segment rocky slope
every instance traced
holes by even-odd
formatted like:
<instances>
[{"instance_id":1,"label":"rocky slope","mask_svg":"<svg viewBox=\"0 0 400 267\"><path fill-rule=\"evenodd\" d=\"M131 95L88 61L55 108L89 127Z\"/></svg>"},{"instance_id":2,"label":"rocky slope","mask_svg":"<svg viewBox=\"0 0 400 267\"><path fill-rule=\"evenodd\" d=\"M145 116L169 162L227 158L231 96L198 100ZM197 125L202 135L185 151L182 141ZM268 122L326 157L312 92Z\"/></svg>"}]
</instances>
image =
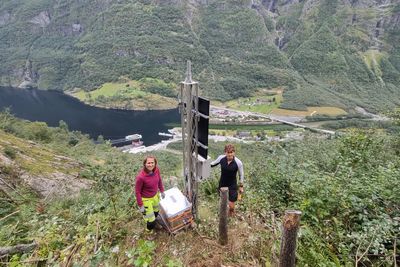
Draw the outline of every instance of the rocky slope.
<instances>
[{"instance_id":1,"label":"rocky slope","mask_svg":"<svg viewBox=\"0 0 400 267\"><path fill-rule=\"evenodd\" d=\"M49 199L64 197L62 198L67 198L77 196L81 190L90 188L94 181L80 178L79 174L81 167L79 163L72 159L55 153L48 149L31 141L24 140L3 132L0 129L0 190L2 194L12 194L27 189L42 198Z\"/></svg>"}]
</instances>

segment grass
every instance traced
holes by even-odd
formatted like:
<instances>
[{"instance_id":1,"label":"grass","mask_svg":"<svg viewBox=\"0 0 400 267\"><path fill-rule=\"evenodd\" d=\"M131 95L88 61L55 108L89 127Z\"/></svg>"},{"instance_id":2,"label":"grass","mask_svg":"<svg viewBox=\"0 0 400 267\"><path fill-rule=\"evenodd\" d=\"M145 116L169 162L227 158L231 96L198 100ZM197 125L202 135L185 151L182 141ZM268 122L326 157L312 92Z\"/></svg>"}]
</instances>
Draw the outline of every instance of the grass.
<instances>
[{"instance_id":1,"label":"grass","mask_svg":"<svg viewBox=\"0 0 400 267\"><path fill-rule=\"evenodd\" d=\"M78 165L74 161L64 158L58 158L56 154L52 151L42 146L30 143L24 140L9 134L0 131L0 151L2 151L7 147L12 147L16 152L14 162L21 167L21 169L28 173L32 175L40 175L46 173L53 173L57 171L64 173L78 173L79 169ZM5 140L4 142L1 140Z\"/></svg>"},{"instance_id":2,"label":"grass","mask_svg":"<svg viewBox=\"0 0 400 267\"><path fill-rule=\"evenodd\" d=\"M145 93L140 90L139 87L140 83L137 81L132 80L128 80L128 81L112 83L106 83L104 84L100 87L96 89L89 92L84 91L82 90L72 93L72 95L82 101L87 101L87 97L89 94L91 98L96 98L100 96L110 97L115 95L119 93L127 93L132 96L146 95L145 94Z\"/></svg>"},{"instance_id":3,"label":"grass","mask_svg":"<svg viewBox=\"0 0 400 267\"><path fill-rule=\"evenodd\" d=\"M321 115L330 115L328 116L344 115L348 113L344 110L336 107L308 107L306 111L300 111L284 109L279 108L279 105L283 102L282 89L278 88L272 90L262 89L258 90L252 97L244 98L240 98L226 102L214 101L213 100L212 104L219 107L224 107L238 110L245 111L268 114L287 116L310 116L318 114Z\"/></svg>"},{"instance_id":4,"label":"grass","mask_svg":"<svg viewBox=\"0 0 400 267\"><path fill-rule=\"evenodd\" d=\"M210 127L210 131L219 130L228 130L237 131L235 130L247 131L251 130L256 131L268 130L281 131L285 131L292 130L294 127L287 125L278 124L258 125L245 125L225 124L210 124L209 129Z\"/></svg>"},{"instance_id":5,"label":"grass","mask_svg":"<svg viewBox=\"0 0 400 267\"><path fill-rule=\"evenodd\" d=\"M369 42L369 39L368 32L361 28L353 27L355 28L352 28L348 29L348 34L356 38L365 42Z\"/></svg>"},{"instance_id":6,"label":"grass","mask_svg":"<svg viewBox=\"0 0 400 267\"><path fill-rule=\"evenodd\" d=\"M136 110L137 109L146 110L151 109L171 109L176 108L178 104L177 100L170 98L161 96L154 94L145 94L147 95L141 99L144 101L136 102L134 106Z\"/></svg>"},{"instance_id":7,"label":"grass","mask_svg":"<svg viewBox=\"0 0 400 267\"><path fill-rule=\"evenodd\" d=\"M242 111L247 111L260 113L264 113L266 114L277 108L282 98L281 96L256 96L252 97L246 98L241 98L229 101L225 103L226 107L229 108L236 109Z\"/></svg>"},{"instance_id":8,"label":"grass","mask_svg":"<svg viewBox=\"0 0 400 267\"><path fill-rule=\"evenodd\" d=\"M364 20L368 20L373 19L377 17L377 11L373 9L357 9L356 12L357 15Z\"/></svg>"},{"instance_id":9,"label":"grass","mask_svg":"<svg viewBox=\"0 0 400 267\"><path fill-rule=\"evenodd\" d=\"M177 100L172 98L150 93L142 90L141 88L143 84L140 81L124 79L123 81L111 83L105 83L100 87L92 91L88 92L82 90L71 93L71 95L86 103L96 106L108 108L116 108L140 110L157 109L171 109L177 107Z\"/></svg>"},{"instance_id":10,"label":"grass","mask_svg":"<svg viewBox=\"0 0 400 267\"><path fill-rule=\"evenodd\" d=\"M213 135L230 136L234 136L240 131L246 131L250 132L252 136L256 136L259 134L265 136L265 135L270 136L274 136L282 132L291 131L295 129L294 127L287 125L280 124L258 125L240 125L210 124L209 134Z\"/></svg>"},{"instance_id":11,"label":"grass","mask_svg":"<svg viewBox=\"0 0 400 267\"><path fill-rule=\"evenodd\" d=\"M279 106L283 99L282 96L282 89L275 89L271 90L265 89L260 89L252 95L254 96L244 98L240 98L224 102L217 101L213 101L212 105L223 107L244 111L268 114Z\"/></svg>"},{"instance_id":12,"label":"grass","mask_svg":"<svg viewBox=\"0 0 400 267\"><path fill-rule=\"evenodd\" d=\"M235 130L227 130L223 129L225 130L219 129L212 129L211 131L210 129L210 134L212 135L229 136L233 136L237 134L237 131Z\"/></svg>"},{"instance_id":13,"label":"grass","mask_svg":"<svg viewBox=\"0 0 400 267\"><path fill-rule=\"evenodd\" d=\"M340 108L334 107L309 107L308 106L307 111L301 111L282 109L278 108L272 111L273 116L274 115L289 116L310 116L319 114L320 115L330 115L328 116L344 115L348 113L344 110Z\"/></svg>"},{"instance_id":14,"label":"grass","mask_svg":"<svg viewBox=\"0 0 400 267\"><path fill-rule=\"evenodd\" d=\"M142 85L139 81L125 79L124 81L113 83L106 83L97 89L89 92L78 91L71 94L86 103L93 104L92 100L101 96L107 98L107 101L103 103L95 102L94 105L102 107L124 108L140 110L157 109L163 109L176 108L178 102L174 99L146 92L141 89ZM212 101L212 105L229 108L241 111L246 111L258 113L279 115L286 116L311 116L317 114L321 114L333 116L348 114L342 109L334 107L308 107L306 111L300 111L281 109L279 107L283 100L282 91L281 87L274 89L260 89L250 97L236 99L224 102L218 101ZM368 57L369 59L378 57L371 51ZM123 96L119 98L112 98L115 96Z\"/></svg>"},{"instance_id":15,"label":"grass","mask_svg":"<svg viewBox=\"0 0 400 267\"><path fill-rule=\"evenodd\" d=\"M357 252L355 247L344 254L339 251L339 247L350 247L355 242L361 243L372 238L368 227L378 227L385 222L383 236L391 236L397 229L388 221L398 214L390 207L396 207L395 182L398 158L391 149L394 144L374 135L349 134L345 139L317 140L311 136L302 142L279 144L274 143L236 144L238 155L249 168L245 168L245 194L243 199L237 203L237 216L229 220L229 244L221 247L218 243L218 199L217 187L220 168L214 168L209 179L199 184L198 199L200 217L194 230L182 231L172 237L165 231L157 231L152 238L156 246L154 250L142 245L150 237L144 233L145 223L134 201L129 201L135 174L141 167L141 155L122 154L116 149L101 145L94 145L86 139L74 147L67 147L55 142L52 147L10 136L0 130L0 152L6 146L15 148L18 157L32 147L40 154L34 159L46 161L55 156L52 152L56 145L66 153L63 158L70 155L80 162L87 158L106 159L105 166L80 165L91 169L90 177L97 182L92 189L81 193L77 198L46 201L35 196L27 196L20 188L16 188L25 200L20 203L1 202L0 214L2 218L15 211L19 212L1 221L0 230L0 239L6 246L35 241L39 246L31 253L13 256L8 265L13 266L31 261L51 265L60 265L68 261L78 265L129 266L128 260L146 256L149 266L276 266L279 253L280 228L284 211L288 207L302 210L304 214L304 234L299 241L299 266L316 266L321 263L334 265L331 256L336 260L335 265L350 266ZM181 171L181 157L167 152L155 152L160 164L164 181L173 173L180 181L184 181ZM356 214L360 206L370 208L372 216L364 215L359 226L360 216L341 216L340 211L343 207ZM348 184L348 164L354 162L354 156L362 155L366 159L351 169L355 182ZM354 199L362 200L371 191L383 206L373 206L370 202L358 202L353 206ZM223 150L224 142L214 143L209 148L210 156L214 158ZM384 257L392 257L392 244L384 240L375 247L388 249ZM322 228L333 215L338 219L334 227ZM181 149L182 143L175 143L172 147ZM361 250L366 251L371 247L366 243ZM337 204L337 193L343 203ZM351 237L352 233L361 235L357 238ZM315 231L306 225L315 225ZM309 253L319 253L315 257ZM351 195L352 191L361 194ZM365 189L359 185L368 185Z\"/></svg>"},{"instance_id":16,"label":"grass","mask_svg":"<svg viewBox=\"0 0 400 267\"><path fill-rule=\"evenodd\" d=\"M380 68L380 64L381 60L384 56L384 54L380 52L378 51L380 50L374 50L370 49L362 54L365 62L369 69L379 76L382 76L382 72Z\"/></svg>"},{"instance_id":17,"label":"grass","mask_svg":"<svg viewBox=\"0 0 400 267\"><path fill-rule=\"evenodd\" d=\"M242 130L249 131L252 138L258 135L263 136L275 136L282 132L281 131L269 130L262 130L248 129L244 129ZM238 132L237 130L232 130L212 129L214 130L210 130L210 134L215 135L232 137L230 136L236 136Z\"/></svg>"}]
</instances>

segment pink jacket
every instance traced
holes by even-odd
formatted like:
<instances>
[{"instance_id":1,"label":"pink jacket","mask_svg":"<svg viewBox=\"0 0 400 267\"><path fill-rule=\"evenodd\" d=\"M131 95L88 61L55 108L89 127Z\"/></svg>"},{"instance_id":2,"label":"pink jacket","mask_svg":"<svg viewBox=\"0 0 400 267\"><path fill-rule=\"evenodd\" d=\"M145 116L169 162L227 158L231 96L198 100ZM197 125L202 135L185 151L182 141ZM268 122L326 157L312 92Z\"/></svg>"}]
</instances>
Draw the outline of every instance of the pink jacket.
<instances>
[{"instance_id":1,"label":"pink jacket","mask_svg":"<svg viewBox=\"0 0 400 267\"><path fill-rule=\"evenodd\" d=\"M156 167L153 173L147 173L142 169L138 175L136 177L135 191L136 195L136 199L139 206L139 207L143 206L142 196L147 198L154 197L157 193L159 188L160 192L164 192L164 189L159 169Z\"/></svg>"}]
</instances>

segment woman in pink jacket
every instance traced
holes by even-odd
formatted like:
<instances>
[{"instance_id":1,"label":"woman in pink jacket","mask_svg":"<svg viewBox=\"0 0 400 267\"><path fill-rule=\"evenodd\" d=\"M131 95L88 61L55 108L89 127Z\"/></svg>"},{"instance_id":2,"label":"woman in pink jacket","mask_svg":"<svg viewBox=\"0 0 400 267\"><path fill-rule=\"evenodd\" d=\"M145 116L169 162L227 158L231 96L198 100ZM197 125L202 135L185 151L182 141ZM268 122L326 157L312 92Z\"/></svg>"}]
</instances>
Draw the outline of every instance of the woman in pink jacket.
<instances>
[{"instance_id":1,"label":"woman in pink jacket","mask_svg":"<svg viewBox=\"0 0 400 267\"><path fill-rule=\"evenodd\" d=\"M156 223L156 218L159 212L159 205L160 197L159 199L158 189L161 193L161 197L164 198L165 197L163 184L161 178L159 169L157 167L157 159L153 156L147 156L143 162L143 168L136 177L135 189L137 204L138 202L139 209L142 213L147 224L146 230L151 232L154 228Z\"/></svg>"}]
</instances>

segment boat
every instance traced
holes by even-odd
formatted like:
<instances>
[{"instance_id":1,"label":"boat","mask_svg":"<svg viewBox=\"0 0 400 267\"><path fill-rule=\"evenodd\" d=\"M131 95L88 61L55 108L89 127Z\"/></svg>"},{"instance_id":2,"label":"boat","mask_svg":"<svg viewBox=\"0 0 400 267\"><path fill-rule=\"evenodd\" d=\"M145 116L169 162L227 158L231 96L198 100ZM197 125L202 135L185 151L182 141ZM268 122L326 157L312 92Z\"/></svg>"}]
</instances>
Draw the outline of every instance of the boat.
<instances>
[{"instance_id":1,"label":"boat","mask_svg":"<svg viewBox=\"0 0 400 267\"><path fill-rule=\"evenodd\" d=\"M143 146L143 141L139 140L133 140L131 144L133 147L138 147Z\"/></svg>"},{"instance_id":2,"label":"boat","mask_svg":"<svg viewBox=\"0 0 400 267\"><path fill-rule=\"evenodd\" d=\"M124 138L112 140L110 140L112 146L118 147L127 146L131 146L136 147L144 145L142 139L141 141L142 135L138 134L131 134L133 135L128 135Z\"/></svg>"},{"instance_id":3,"label":"boat","mask_svg":"<svg viewBox=\"0 0 400 267\"><path fill-rule=\"evenodd\" d=\"M128 140L138 140L142 139L142 135L138 134L132 134L134 135L129 135L125 136L125 139Z\"/></svg>"},{"instance_id":4,"label":"boat","mask_svg":"<svg viewBox=\"0 0 400 267\"><path fill-rule=\"evenodd\" d=\"M168 133L159 132L158 134L161 136L172 137L175 135Z\"/></svg>"}]
</instances>

